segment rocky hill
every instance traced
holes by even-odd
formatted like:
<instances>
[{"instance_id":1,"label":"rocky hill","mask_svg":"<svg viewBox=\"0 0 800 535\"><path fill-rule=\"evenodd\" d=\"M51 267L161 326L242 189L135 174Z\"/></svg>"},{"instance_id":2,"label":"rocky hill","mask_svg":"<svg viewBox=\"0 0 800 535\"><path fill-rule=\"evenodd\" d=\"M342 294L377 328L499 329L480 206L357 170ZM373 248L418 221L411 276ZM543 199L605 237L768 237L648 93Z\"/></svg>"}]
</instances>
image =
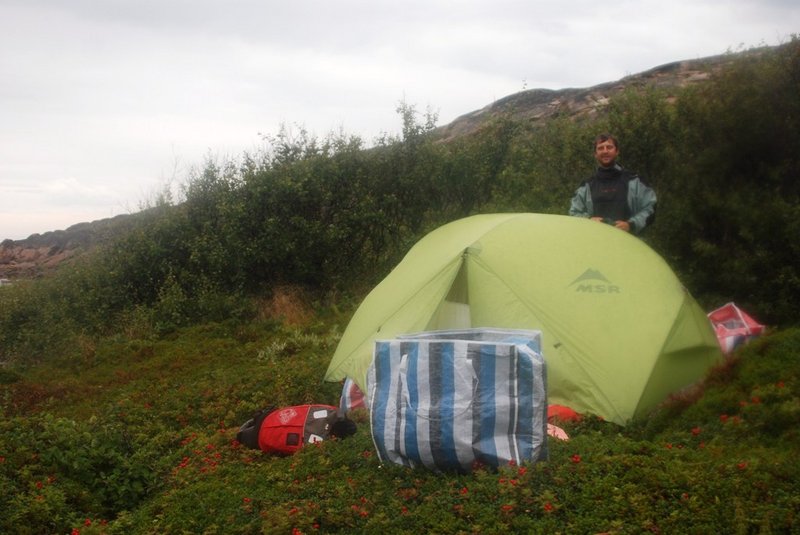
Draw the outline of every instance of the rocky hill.
<instances>
[{"instance_id":1,"label":"rocky hill","mask_svg":"<svg viewBox=\"0 0 800 535\"><path fill-rule=\"evenodd\" d=\"M544 89L532 89L519 92L500 99L481 109L461 116L450 123L437 129L437 134L444 140L452 139L478 131L487 121L500 116L508 116L516 120L540 123L558 114L566 114L576 118L590 118L597 115L609 104L612 97L627 89L634 87L657 87L667 89L667 98L672 98L669 89L678 89L707 80L716 73L742 54L727 54L698 59L678 61L659 66L638 74L628 76L616 81L604 83L587 88L569 88L556 90ZM745 52L751 54L760 53L757 50Z\"/></svg>"},{"instance_id":2,"label":"rocky hill","mask_svg":"<svg viewBox=\"0 0 800 535\"><path fill-rule=\"evenodd\" d=\"M652 86L676 89L705 81L741 54L760 53L756 50L735 54L729 54L675 62L656 67L644 72L587 88L545 89L532 89L519 92L500 99L481 109L468 113L437 129L435 133L443 142L479 131L482 126L495 117L506 116L522 121L543 122L557 114L568 114L576 118L590 118L600 113L615 95L628 88ZM67 229L33 235L23 240L6 240L0 244L0 279L30 278L39 275L105 240L128 225L133 216L123 215L114 218L73 225Z\"/></svg>"},{"instance_id":3,"label":"rocky hill","mask_svg":"<svg viewBox=\"0 0 800 535\"><path fill-rule=\"evenodd\" d=\"M24 279L36 277L54 268L64 262L106 241L131 226L136 219L135 215L123 215L91 222L78 223L64 230L59 230L33 235L23 240L4 240L0 245L0 278L12 282L17 279Z\"/></svg>"}]
</instances>

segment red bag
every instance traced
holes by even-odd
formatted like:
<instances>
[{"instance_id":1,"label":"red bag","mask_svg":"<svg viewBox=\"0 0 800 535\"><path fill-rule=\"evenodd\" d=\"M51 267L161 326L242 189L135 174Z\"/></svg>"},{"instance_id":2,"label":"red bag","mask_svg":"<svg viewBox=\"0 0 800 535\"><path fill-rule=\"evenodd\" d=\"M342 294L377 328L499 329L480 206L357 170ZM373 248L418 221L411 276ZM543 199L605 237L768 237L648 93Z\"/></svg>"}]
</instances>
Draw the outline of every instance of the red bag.
<instances>
[{"instance_id":1,"label":"red bag","mask_svg":"<svg viewBox=\"0 0 800 535\"><path fill-rule=\"evenodd\" d=\"M330 436L332 427L338 419L336 407L325 405L303 405L277 409L266 416L262 422L258 437L258 448L268 453L287 454L292 454L308 443L315 443L326 439Z\"/></svg>"},{"instance_id":2,"label":"red bag","mask_svg":"<svg viewBox=\"0 0 800 535\"><path fill-rule=\"evenodd\" d=\"M733 303L730 302L709 313L708 317L714 327L718 342L724 353L730 353L737 347L762 334L765 330L765 326L759 323Z\"/></svg>"}]
</instances>

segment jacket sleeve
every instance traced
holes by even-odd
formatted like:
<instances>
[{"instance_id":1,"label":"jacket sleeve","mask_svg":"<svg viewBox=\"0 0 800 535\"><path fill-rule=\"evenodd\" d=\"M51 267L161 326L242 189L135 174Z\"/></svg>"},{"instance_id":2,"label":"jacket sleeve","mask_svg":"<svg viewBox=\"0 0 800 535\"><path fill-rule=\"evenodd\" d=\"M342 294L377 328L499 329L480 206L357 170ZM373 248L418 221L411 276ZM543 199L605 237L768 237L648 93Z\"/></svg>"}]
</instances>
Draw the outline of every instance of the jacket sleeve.
<instances>
[{"instance_id":1,"label":"jacket sleeve","mask_svg":"<svg viewBox=\"0 0 800 535\"><path fill-rule=\"evenodd\" d=\"M592 217L593 209L588 183L584 182L576 189L571 202L568 214L572 216L587 218Z\"/></svg>"},{"instance_id":2,"label":"jacket sleeve","mask_svg":"<svg viewBox=\"0 0 800 535\"><path fill-rule=\"evenodd\" d=\"M645 228L653 222L655 215L657 200L656 194L654 190L643 182L638 177L631 180L628 191L629 199L629 205L633 214L628 221L632 226L632 231L637 234L641 233Z\"/></svg>"}]
</instances>

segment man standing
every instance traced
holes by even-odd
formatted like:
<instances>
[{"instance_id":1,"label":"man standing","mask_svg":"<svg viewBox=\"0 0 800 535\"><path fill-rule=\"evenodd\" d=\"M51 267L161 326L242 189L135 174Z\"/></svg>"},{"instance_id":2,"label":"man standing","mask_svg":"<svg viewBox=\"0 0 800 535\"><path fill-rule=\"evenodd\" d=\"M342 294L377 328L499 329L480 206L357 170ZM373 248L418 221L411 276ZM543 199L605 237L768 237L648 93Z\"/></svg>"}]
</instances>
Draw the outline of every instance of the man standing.
<instances>
[{"instance_id":1,"label":"man standing","mask_svg":"<svg viewBox=\"0 0 800 535\"><path fill-rule=\"evenodd\" d=\"M619 152L619 146L616 138L609 134L601 134L594 141L594 155L598 165L594 174L580 185L572 199L568 215L589 218L596 221L607 223L627 232L638 234L654 220L657 199L654 190L648 186L634 173L624 169L616 162Z\"/></svg>"}]
</instances>

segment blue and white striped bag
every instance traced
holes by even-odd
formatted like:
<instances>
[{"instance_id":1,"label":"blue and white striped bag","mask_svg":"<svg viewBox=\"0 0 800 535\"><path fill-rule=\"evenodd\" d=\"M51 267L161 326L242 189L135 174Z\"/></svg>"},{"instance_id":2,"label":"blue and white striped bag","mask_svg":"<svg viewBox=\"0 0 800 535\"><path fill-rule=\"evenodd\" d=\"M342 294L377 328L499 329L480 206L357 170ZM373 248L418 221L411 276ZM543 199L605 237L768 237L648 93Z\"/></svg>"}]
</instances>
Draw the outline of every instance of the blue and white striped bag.
<instances>
[{"instance_id":1,"label":"blue and white striped bag","mask_svg":"<svg viewBox=\"0 0 800 535\"><path fill-rule=\"evenodd\" d=\"M546 413L547 409L545 364L540 352L540 333L536 331L473 329L458 331L437 331L415 334L392 340L376 341L373 359L367 379L372 435L380 459L411 467L422 465L436 470L468 472L478 463L495 467L514 461L543 460L547 454Z\"/></svg>"}]
</instances>

